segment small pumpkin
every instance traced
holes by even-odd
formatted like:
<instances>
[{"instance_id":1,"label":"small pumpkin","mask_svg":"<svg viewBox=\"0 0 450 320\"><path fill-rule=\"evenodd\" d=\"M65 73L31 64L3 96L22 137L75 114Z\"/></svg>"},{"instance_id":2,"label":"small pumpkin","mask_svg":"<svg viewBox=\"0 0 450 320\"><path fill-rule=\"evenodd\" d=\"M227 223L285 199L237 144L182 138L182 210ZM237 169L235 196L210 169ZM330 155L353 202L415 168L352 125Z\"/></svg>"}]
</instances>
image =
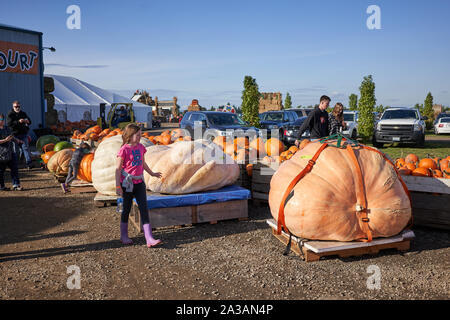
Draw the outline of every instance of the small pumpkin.
<instances>
[{"instance_id":1,"label":"small pumpkin","mask_svg":"<svg viewBox=\"0 0 450 320\"><path fill-rule=\"evenodd\" d=\"M46 152L41 155L41 158L46 165L50 159L56 152L52 150Z\"/></svg>"},{"instance_id":2,"label":"small pumpkin","mask_svg":"<svg viewBox=\"0 0 450 320\"><path fill-rule=\"evenodd\" d=\"M241 148L245 149L249 149L249 141L247 137L238 137L234 139L234 143L237 147L239 149Z\"/></svg>"},{"instance_id":3,"label":"small pumpkin","mask_svg":"<svg viewBox=\"0 0 450 320\"><path fill-rule=\"evenodd\" d=\"M432 175L431 170L429 168L419 167L412 172L413 177L414 176L429 177L433 176Z\"/></svg>"},{"instance_id":4,"label":"small pumpkin","mask_svg":"<svg viewBox=\"0 0 450 320\"><path fill-rule=\"evenodd\" d=\"M411 163L415 164L419 162L419 159L417 155L413 154L408 154L405 158L405 162L407 163Z\"/></svg>"},{"instance_id":5,"label":"small pumpkin","mask_svg":"<svg viewBox=\"0 0 450 320\"><path fill-rule=\"evenodd\" d=\"M275 138L271 138L267 140L265 144L265 150L267 155L272 156L278 156L284 151L285 147L284 145L279 139Z\"/></svg>"},{"instance_id":6,"label":"small pumpkin","mask_svg":"<svg viewBox=\"0 0 450 320\"><path fill-rule=\"evenodd\" d=\"M442 159L441 161L440 159L439 166L440 170L443 171L447 170L449 166L449 160L447 159Z\"/></svg>"},{"instance_id":7,"label":"small pumpkin","mask_svg":"<svg viewBox=\"0 0 450 320\"><path fill-rule=\"evenodd\" d=\"M246 166L246 170L249 177L250 176L251 178L253 171L253 164L249 163L251 164L247 164Z\"/></svg>"},{"instance_id":8,"label":"small pumpkin","mask_svg":"<svg viewBox=\"0 0 450 320\"><path fill-rule=\"evenodd\" d=\"M300 149L295 146L291 146L288 150L289 151L293 154L294 154Z\"/></svg>"},{"instance_id":9,"label":"small pumpkin","mask_svg":"<svg viewBox=\"0 0 450 320\"><path fill-rule=\"evenodd\" d=\"M256 150L257 153L259 157L264 157L266 153L265 150L265 145L263 139L260 137L257 138L252 140L250 144L249 143L249 148Z\"/></svg>"},{"instance_id":10,"label":"small pumpkin","mask_svg":"<svg viewBox=\"0 0 450 320\"><path fill-rule=\"evenodd\" d=\"M401 167L403 168L398 169L398 172L402 175L411 175L412 173L412 171L406 167Z\"/></svg>"},{"instance_id":11,"label":"small pumpkin","mask_svg":"<svg viewBox=\"0 0 450 320\"><path fill-rule=\"evenodd\" d=\"M437 169L433 170L432 171L432 176L435 178L443 178L443 175L442 171L441 171Z\"/></svg>"},{"instance_id":12,"label":"small pumpkin","mask_svg":"<svg viewBox=\"0 0 450 320\"><path fill-rule=\"evenodd\" d=\"M299 150L301 150L307 145L311 142L310 141L309 139L303 139L300 144L299 146Z\"/></svg>"},{"instance_id":13,"label":"small pumpkin","mask_svg":"<svg viewBox=\"0 0 450 320\"><path fill-rule=\"evenodd\" d=\"M425 168L433 170L437 169L437 168L436 164L434 160L430 158L425 158L419 161L419 167Z\"/></svg>"},{"instance_id":14,"label":"small pumpkin","mask_svg":"<svg viewBox=\"0 0 450 320\"><path fill-rule=\"evenodd\" d=\"M408 168L409 170L414 171L416 169L416 165L415 165L411 163L406 163L404 167Z\"/></svg>"},{"instance_id":15,"label":"small pumpkin","mask_svg":"<svg viewBox=\"0 0 450 320\"><path fill-rule=\"evenodd\" d=\"M396 160L395 164L397 168L401 168L405 166L406 164L405 160L404 158L400 158Z\"/></svg>"}]
</instances>

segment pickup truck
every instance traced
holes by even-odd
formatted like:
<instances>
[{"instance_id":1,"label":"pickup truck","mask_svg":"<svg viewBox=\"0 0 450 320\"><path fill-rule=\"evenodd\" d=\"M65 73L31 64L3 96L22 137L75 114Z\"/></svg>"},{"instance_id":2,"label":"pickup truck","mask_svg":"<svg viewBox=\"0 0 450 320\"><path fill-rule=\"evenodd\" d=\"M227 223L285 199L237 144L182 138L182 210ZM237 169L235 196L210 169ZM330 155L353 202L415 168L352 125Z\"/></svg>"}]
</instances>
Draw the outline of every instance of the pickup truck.
<instances>
[{"instance_id":1,"label":"pickup truck","mask_svg":"<svg viewBox=\"0 0 450 320\"><path fill-rule=\"evenodd\" d=\"M410 108L390 108L384 111L379 121L376 122L374 133L372 140L374 147L379 148L383 147L384 143L393 143L397 142L404 143L411 143L421 147L424 145L425 135L425 121L427 117L421 115L418 110Z\"/></svg>"}]
</instances>

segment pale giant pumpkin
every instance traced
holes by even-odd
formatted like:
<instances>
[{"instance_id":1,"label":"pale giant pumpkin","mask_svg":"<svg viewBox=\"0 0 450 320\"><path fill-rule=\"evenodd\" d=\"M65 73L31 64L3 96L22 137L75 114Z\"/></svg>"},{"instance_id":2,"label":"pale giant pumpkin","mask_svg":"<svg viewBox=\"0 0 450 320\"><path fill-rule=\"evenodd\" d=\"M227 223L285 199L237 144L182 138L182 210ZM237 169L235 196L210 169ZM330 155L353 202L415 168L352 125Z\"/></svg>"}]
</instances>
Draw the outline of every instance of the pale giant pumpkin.
<instances>
[{"instance_id":1,"label":"pale giant pumpkin","mask_svg":"<svg viewBox=\"0 0 450 320\"><path fill-rule=\"evenodd\" d=\"M55 174L60 175L67 175L69 168L69 164L73 154L73 149L64 149L57 152L53 155L52 155L47 164L47 167L49 171Z\"/></svg>"},{"instance_id":2,"label":"pale giant pumpkin","mask_svg":"<svg viewBox=\"0 0 450 320\"><path fill-rule=\"evenodd\" d=\"M368 224L373 238L380 237L388 237L398 234L406 227L411 217L411 206L408 192L392 163L388 162L381 154L375 151L360 147L354 148L354 153L360 168L357 167L348 150L334 147L328 145L320 154L310 172L305 175L294 187L292 197L288 197L284 209L285 225L291 233L297 236L309 239L347 241L368 238L367 223L362 220L364 212L357 205L365 206L361 193L365 194L369 219ZM320 142L311 142L301 149L288 161L283 162L271 179L269 197L269 204L272 215L278 222L280 205L289 185L294 179L306 166L322 145ZM362 181L364 191L360 191L360 177Z\"/></svg>"},{"instance_id":3,"label":"pale giant pumpkin","mask_svg":"<svg viewBox=\"0 0 450 320\"><path fill-rule=\"evenodd\" d=\"M218 189L225 186L233 184L238 178L240 173L239 166L232 160L230 156L223 152L221 148L214 143L204 140L197 140L194 142L188 141L184 141L169 145L160 145L148 147L145 156L146 162L153 172L162 172L162 179L152 177L145 172L144 176L147 188L154 192L169 194L184 194Z\"/></svg>"},{"instance_id":4,"label":"pale giant pumpkin","mask_svg":"<svg viewBox=\"0 0 450 320\"><path fill-rule=\"evenodd\" d=\"M115 185L116 187L115 179L115 175L117 154L122 145L122 135L119 134L102 141L96 149L94 159L91 164L92 182L95 189L99 192L106 195L116 195ZM140 143L147 147L153 144L147 138L141 138Z\"/></svg>"}]
</instances>

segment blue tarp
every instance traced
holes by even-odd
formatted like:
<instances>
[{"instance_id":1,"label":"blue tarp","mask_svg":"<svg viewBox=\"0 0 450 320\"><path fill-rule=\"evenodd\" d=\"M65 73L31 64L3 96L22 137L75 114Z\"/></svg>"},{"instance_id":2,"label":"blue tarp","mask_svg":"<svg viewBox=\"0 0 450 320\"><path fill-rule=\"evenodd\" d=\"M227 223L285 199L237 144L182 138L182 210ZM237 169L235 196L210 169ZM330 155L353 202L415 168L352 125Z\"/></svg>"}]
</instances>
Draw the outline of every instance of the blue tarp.
<instances>
[{"instance_id":1,"label":"blue tarp","mask_svg":"<svg viewBox=\"0 0 450 320\"><path fill-rule=\"evenodd\" d=\"M230 185L217 190L191 194L177 195L164 195L158 194L152 195L148 195L147 198L148 209L176 207L199 205L216 202L224 202L232 200L246 200L251 198L251 194L249 190L235 185ZM119 198L117 203L122 203L123 199Z\"/></svg>"}]
</instances>

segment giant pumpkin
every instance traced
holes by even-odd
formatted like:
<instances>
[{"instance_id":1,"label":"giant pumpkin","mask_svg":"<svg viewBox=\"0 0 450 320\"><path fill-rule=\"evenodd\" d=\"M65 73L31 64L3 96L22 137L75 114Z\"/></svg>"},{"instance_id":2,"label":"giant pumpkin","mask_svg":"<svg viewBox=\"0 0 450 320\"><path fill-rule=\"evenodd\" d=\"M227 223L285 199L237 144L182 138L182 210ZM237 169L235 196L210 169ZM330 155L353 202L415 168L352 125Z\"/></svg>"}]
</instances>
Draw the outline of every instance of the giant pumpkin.
<instances>
[{"instance_id":1,"label":"giant pumpkin","mask_svg":"<svg viewBox=\"0 0 450 320\"><path fill-rule=\"evenodd\" d=\"M47 164L47 167L49 171L55 174L60 175L67 175L69 167L69 164L73 154L73 149L67 149L69 148L58 151L54 155L53 154Z\"/></svg>"},{"instance_id":2,"label":"giant pumpkin","mask_svg":"<svg viewBox=\"0 0 450 320\"><path fill-rule=\"evenodd\" d=\"M91 166L92 182L95 189L99 192L106 195L116 195L115 185L115 175L117 154L123 144L122 135L118 134L102 141L98 146L95 152L95 156ZM147 147L153 144L147 138L141 138L140 143Z\"/></svg>"},{"instance_id":3,"label":"giant pumpkin","mask_svg":"<svg viewBox=\"0 0 450 320\"><path fill-rule=\"evenodd\" d=\"M199 139L194 142L188 141L184 141L169 145L160 145L148 147L145 156L146 162L153 172L162 172L162 179L151 176L145 172L144 176L147 188L151 191L168 194L183 194L211 190L215 190L225 186L233 184L238 178L240 173L239 166L232 160L230 156L224 153L221 148L214 143L204 140Z\"/></svg>"},{"instance_id":4,"label":"giant pumpkin","mask_svg":"<svg viewBox=\"0 0 450 320\"><path fill-rule=\"evenodd\" d=\"M282 163L271 179L269 197L269 204L272 215L279 223L278 232L283 224L283 207L285 227L294 235L309 239L347 241L380 237L388 237L398 234L406 227L411 217L411 206L408 192L393 164L389 161L377 150L366 147L339 148L326 145L314 163L313 157L324 144L317 142L311 142L297 152L290 160ZM305 174L297 183L294 181L307 165L312 166L311 172ZM364 221L367 211L369 219ZM288 187L292 183L292 190Z\"/></svg>"},{"instance_id":5,"label":"giant pumpkin","mask_svg":"<svg viewBox=\"0 0 450 320\"><path fill-rule=\"evenodd\" d=\"M92 182L92 173L91 168L92 162L94 158L94 153L90 153L85 155L84 155L80 164L78 173L77 178L84 181L91 182Z\"/></svg>"}]
</instances>

